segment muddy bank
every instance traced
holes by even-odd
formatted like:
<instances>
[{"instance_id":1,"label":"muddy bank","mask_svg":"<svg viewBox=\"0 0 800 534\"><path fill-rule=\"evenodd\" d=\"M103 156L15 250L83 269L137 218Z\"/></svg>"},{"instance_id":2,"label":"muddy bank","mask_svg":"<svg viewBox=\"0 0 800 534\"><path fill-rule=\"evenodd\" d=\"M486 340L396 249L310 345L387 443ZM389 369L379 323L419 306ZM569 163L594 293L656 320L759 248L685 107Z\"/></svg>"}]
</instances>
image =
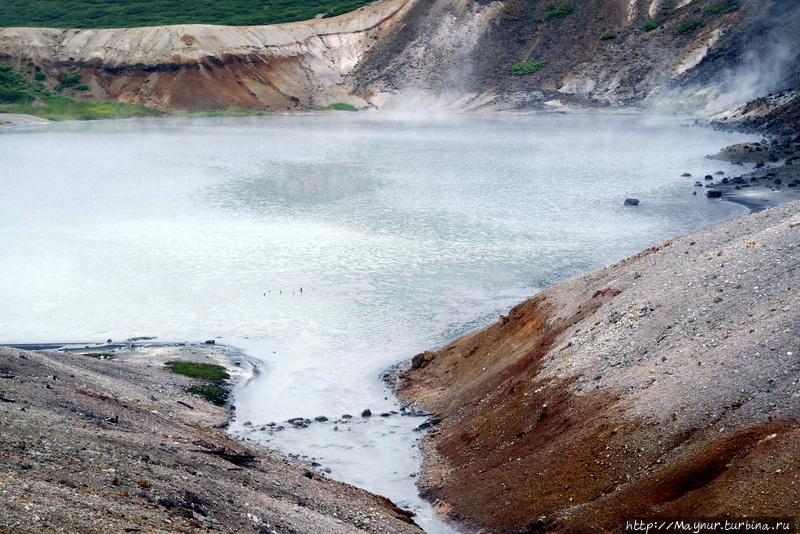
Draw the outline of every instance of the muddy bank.
<instances>
[{"instance_id":1,"label":"muddy bank","mask_svg":"<svg viewBox=\"0 0 800 534\"><path fill-rule=\"evenodd\" d=\"M323 477L311 470L310 466L257 446L232 440L224 431L230 413L184 390L199 381L168 371L162 363L169 360L224 363L220 352L202 344L170 347L140 347L131 351L113 352L112 360L65 352L34 352L0 346L0 533L78 532L304 532L311 533L368 532L421 533L405 512L392 505L387 499Z\"/></svg>"},{"instance_id":2,"label":"muddy bank","mask_svg":"<svg viewBox=\"0 0 800 534\"><path fill-rule=\"evenodd\" d=\"M797 276L800 259L800 200L678 237L611 266L552 287L517 306L498 321L439 350L418 356L400 379L399 395L419 408L435 413L432 430L421 445L427 455L420 487L444 517L467 532L615 532L626 517L791 516L800 508L798 456L800 452L800 348L796 334L800 325L800 288Z\"/></svg>"}]
</instances>

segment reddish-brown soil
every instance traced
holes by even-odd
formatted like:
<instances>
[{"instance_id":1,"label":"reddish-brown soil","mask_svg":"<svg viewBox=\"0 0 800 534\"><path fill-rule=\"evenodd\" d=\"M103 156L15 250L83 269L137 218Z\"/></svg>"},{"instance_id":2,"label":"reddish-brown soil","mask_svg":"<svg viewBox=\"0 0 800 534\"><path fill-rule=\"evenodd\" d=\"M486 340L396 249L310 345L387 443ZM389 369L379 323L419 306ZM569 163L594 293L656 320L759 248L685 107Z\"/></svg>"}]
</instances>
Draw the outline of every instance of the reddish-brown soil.
<instances>
[{"instance_id":1,"label":"reddish-brown soil","mask_svg":"<svg viewBox=\"0 0 800 534\"><path fill-rule=\"evenodd\" d=\"M628 517L793 516L800 508L800 402L800 369L797 332L800 291L793 271L799 266L800 203L794 202L670 241L616 265L554 287L517 306L491 326L417 359L399 381L399 395L434 413L437 424L421 444L428 457L421 484L424 493L447 519L469 532L615 532Z\"/></svg>"}]
</instances>

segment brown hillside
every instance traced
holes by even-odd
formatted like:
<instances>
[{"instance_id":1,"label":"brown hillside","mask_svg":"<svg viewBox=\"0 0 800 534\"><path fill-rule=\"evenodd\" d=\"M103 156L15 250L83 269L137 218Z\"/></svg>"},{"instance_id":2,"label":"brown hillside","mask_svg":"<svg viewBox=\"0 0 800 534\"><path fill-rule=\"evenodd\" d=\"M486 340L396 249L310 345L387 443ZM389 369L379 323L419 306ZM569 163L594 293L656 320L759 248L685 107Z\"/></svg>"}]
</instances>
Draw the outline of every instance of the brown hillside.
<instances>
[{"instance_id":1,"label":"brown hillside","mask_svg":"<svg viewBox=\"0 0 800 534\"><path fill-rule=\"evenodd\" d=\"M468 529L496 532L534 531L534 527L556 532L613 532L630 516L688 517L699 516L792 516L800 507L800 357L797 270L800 265L800 203L794 202L666 242L618 264L553 287L512 309L508 316L421 359L403 375L399 394L442 419L423 443L428 456L423 491L455 523Z\"/></svg>"}]
</instances>

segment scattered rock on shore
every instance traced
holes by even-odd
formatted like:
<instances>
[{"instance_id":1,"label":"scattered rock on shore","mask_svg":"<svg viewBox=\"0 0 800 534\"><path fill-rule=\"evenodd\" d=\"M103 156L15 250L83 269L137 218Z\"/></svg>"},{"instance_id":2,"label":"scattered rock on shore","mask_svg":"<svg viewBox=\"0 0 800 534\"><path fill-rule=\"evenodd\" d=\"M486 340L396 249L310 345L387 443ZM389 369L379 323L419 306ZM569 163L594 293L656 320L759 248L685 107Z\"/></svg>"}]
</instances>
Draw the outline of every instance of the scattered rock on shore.
<instances>
[{"instance_id":1,"label":"scattered rock on shore","mask_svg":"<svg viewBox=\"0 0 800 534\"><path fill-rule=\"evenodd\" d=\"M122 531L216 533L221 532L260 533L266 532L331 533L380 532L421 534L422 530L410 522L409 515L384 498L309 472L306 465L264 448L236 441L217 428L229 420L226 410L183 391L196 380L166 371L161 360L196 358L204 362L214 347L189 346L155 354L139 349L111 360L90 358L82 354L24 351L0 346L0 520L0 531L21 534L48 532L78 532L103 534Z\"/></svg>"}]
</instances>

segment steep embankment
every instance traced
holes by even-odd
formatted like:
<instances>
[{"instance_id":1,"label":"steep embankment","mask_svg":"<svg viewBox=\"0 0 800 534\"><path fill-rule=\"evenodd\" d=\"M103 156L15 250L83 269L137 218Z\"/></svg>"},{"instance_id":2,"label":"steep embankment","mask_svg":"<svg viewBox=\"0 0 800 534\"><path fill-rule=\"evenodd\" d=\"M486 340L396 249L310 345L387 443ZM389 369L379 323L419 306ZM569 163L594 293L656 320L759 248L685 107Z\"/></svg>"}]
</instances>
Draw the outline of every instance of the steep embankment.
<instances>
[{"instance_id":1,"label":"steep embankment","mask_svg":"<svg viewBox=\"0 0 800 534\"><path fill-rule=\"evenodd\" d=\"M0 534L56 532L108 534L114 532L202 533L223 532L253 533L282 532L317 534L380 532L422 534L420 529L386 499L318 475L309 466L297 463L280 454L232 440L220 427L226 424L228 412L183 391L198 381L166 370L163 362L170 359L208 362L205 349L188 346L134 351L119 362L66 353L27 352L0 346Z\"/></svg>"},{"instance_id":2,"label":"steep embankment","mask_svg":"<svg viewBox=\"0 0 800 534\"><path fill-rule=\"evenodd\" d=\"M101 30L63 30L32 28L0 28L0 58L25 66L29 63L40 67L50 88L55 89L60 79L71 74L79 74L90 90L72 97L124 101L156 108L209 109L235 107L281 110L307 109L337 101L352 101L363 106L363 100L350 96L341 78L355 66L370 47L402 14L412 0L388 0L336 18L270 26L236 27L193 25Z\"/></svg>"},{"instance_id":3,"label":"steep embankment","mask_svg":"<svg viewBox=\"0 0 800 534\"><path fill-rule=\"evenodd\" d=\"M493 532L537 531L611 532L630 516L792 516L800 507L800 350L797 334L800 329L800 202L796 201L677 238L609 267L553 287L512 309L508 316L433 353L419 355L401 379L400 396L434 413L438 423L422 444L428 456L421 488L447 518L468 529L486 527Z\"/></svg>"},{"instance_id":4,"label":"steep embankment","mask_svg":"<svg viewBox=\"0 0 800 534\"><path fill-rule=\"evenodd\" d=\"M429 103L465 110L561 109L565 106L626 106L642 104L664 110L721 110L773 92L800 89L800 42L794 37L800 18L800 5L792 0L566 0L557 4L549 0L476 1L472 0L386 0L336 18L264 27L183 26L111 30L0 29L0 58L22 67L31 64L41 68L51 89L68 74L80 74L90 90L72 95L77 98L122 100L154 107L203 108L242 107L279 110L308 108L344 100L361 107ZM523 63L540 64L538 72L514 75L510 67ZM795 93L786 93L795 104L800 100Z\"/></svg>"}]
</instances>

